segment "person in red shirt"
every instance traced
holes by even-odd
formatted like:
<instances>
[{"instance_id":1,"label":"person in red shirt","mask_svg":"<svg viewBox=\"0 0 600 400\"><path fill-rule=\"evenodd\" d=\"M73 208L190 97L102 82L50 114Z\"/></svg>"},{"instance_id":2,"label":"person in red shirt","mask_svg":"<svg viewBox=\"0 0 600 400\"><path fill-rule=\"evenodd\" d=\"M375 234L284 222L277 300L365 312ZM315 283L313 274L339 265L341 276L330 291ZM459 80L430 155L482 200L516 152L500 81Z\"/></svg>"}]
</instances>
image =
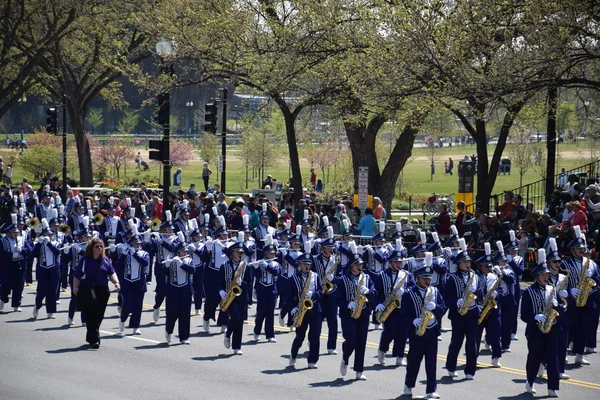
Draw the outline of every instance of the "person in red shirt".
<instances>
[{"instance_id":1,"label":"person in red shirt","mask_svg":"<svg viewBox=\"0 0 600 400\"><path fill-rule=\"evenodd\" d=\"M311 175L310 180L310 184L314 186L313 187L316 185L317 181L317 176L315 171L314 168L312 168L310 169Z\"/></svg>"},{"instance_id":2,"label":"person in red shirt","mask_svg":"<svg viewBox=\"0 0 600 400\"><path fill-rule=\"evenodd\" d=\"M451 225L449 212L447 210L447 205L444 204L440 206L440 214L438 217L436 224L436 229L440 239L445 240L449 238L450 232L450 227Z\"/></svg>"},{"instance_id":3,"label":"person in red shirt","mask_svg":"<svg viewBox=\"0 0 600 400\"><path fill-rule=\"evenodd\" d=\"M457 208L459 212L456 217L456 220L455 225L460 236L462 237L464 234L465 229L463 224L466 213L465 209L465 205L464 201L459 201L457 204Z\"/></svg>"},{"instance_id":4,"label":"person in red shirt","mask_svg":"<svg viewBox=\"0 0 600 400\"><path fill-rule=\"evenodd\" d=\"M154 219L158 219L160 220L162 219L163 207L163 202L159 200L158 196L154 196L153 198L152 215Z\"/></svg>"},{"instance_id":5,"label":"person in red shirt","mask_svg":"<svg viewBox=\"0 0 600 400\"><path fill-rule=\"evenodd\" d=\"M579 201L574 201L570 203L571 205L571 209L575 212L571 217L571 225L574 226L579 225L582 232L587 232L588 228L588 218Z\"/></svg>"},{"instance_id":6,"label":"person in red shirt","mask_svg":"<svg viewBox=\"0 0 600 400\"><path fill-rule=\"evenodd\" d=\"M383 207L381 201L379 197L374 197L372 203L373 217L377 220L381 220L383 217Z\"/></svg>"}]
</instances>

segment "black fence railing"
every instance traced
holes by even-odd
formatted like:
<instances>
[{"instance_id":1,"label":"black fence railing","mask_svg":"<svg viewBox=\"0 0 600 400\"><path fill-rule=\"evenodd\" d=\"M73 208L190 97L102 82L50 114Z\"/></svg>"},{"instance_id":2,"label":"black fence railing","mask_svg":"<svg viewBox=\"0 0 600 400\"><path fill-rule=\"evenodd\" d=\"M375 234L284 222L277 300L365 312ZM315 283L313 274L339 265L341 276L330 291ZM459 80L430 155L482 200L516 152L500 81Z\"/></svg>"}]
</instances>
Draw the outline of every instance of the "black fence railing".
<instances>
[{"instance_id":1,"label":"black fence railing","mask_svg":"<svg viewBox=\"0 0 600 400\"><path fill-rule=\"evenodd\" d=\"M522 196L524 205L533 204L534 210L542 211L546 204L546 180L542 179L537 181L521 186L511 190L514 194L519 194ZM581 184L586 185L587 178L598 178L600 175L600 159L596 161L568 170L563 173L557 174L553 177L555 188L562 188L567 182L569 175L576 175ZM489 210L498 210L498 205L504 201L504 192L500 193L494 194L490 197ZM469 210L473 210L479 206L478 202L467 206Z\"/></svg>"}]
</instances>

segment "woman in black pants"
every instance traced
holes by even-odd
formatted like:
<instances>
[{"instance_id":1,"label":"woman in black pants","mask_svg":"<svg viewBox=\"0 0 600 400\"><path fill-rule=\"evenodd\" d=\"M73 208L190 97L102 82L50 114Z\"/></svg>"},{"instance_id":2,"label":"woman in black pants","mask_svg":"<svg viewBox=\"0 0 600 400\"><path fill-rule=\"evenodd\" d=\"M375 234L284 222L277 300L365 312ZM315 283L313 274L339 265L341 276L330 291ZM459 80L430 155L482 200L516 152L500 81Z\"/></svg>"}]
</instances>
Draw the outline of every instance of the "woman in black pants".
<instances>
[{"instance_id":1,"label":"woman in black pants","mask_svg":"<svg viewBox=\"0 0 600 400\"><path fill-rule=\"evenodd\" d=\"M209 181L210 175L212 174L212 170L210 170L210 169L207 162L204 162L203 167L202 176L204 184L205 191L208 191Z\"/></svg>"},{"instance_id":2,"label":"woman in black pants","mask_svg":"<svg viewBox=\"0 0 600 400\"><path fill-rule=\"evenodd\" d=\"M115 285L117 290L120 291L120 285L116 274L109 258L104 255L104 243L99 238L93 238L88 244L84 255L75 269L73 273L73 295L77 297L78 308L86 314L87 322L87 326L86 341L90 344L91 348L98 349L100 345L99 329L104 316L107 303L110 296L110 291L108 285L108 279Z\"/></svg>"}]
</instances>

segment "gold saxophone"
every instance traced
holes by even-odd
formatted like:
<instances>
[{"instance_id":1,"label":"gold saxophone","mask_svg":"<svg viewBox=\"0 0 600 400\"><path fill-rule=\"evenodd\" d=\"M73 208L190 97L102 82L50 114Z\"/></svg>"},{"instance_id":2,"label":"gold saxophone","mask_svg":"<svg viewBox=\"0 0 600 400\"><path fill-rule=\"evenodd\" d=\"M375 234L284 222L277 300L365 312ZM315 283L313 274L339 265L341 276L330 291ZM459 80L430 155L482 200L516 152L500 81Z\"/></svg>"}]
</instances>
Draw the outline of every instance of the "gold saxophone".
<instances>
[{"instance_id":1,"label":"gold saxophone","mask_svg":"<svg viewBox=\"0 0 600 400\"><path fill-rule=\"evenodd\" d=\"M352 310L351 317L354 319L359 319L361 315L362 309L364 305L369 300L360 292L360 288L364 285L365 281L365 274L361 272L361 276L356 287L356 291L355 293L354 300L356 304L356 309Z\"/></svg>"},{"instance_id":2,"label":"gold saxophone","mask_svg":"<svg viewBox=\"0 0 600 400\"><path fill-rule=\"evenodd\" d=\"M495 299L491 295L492 292L496 291L501 283L502 273L496 273L497 279L493 286L487 293L483 300L482 305L482 309L481 314L478 320L478 324L480 324L486 320L489 315L490 310L497 308L497 303Z\"/></svg>"},{"instance_id":3,"label":"gold saxophone","mask_svg":"<svg viewBox=\"0 0 600 400\"><path fill-rule=\"evenodd\" d=\"M28 223L28 227L32 229L35 229L40 226L41 223L39 219L34 217L35 218L31 218Z\"/></svg>"},{"instance_id":4,"label":"gold saxophone","mask_svg":"<svg viewBox=\"0 0 600 400\"><path fill-rule=\"evenodd\" d=\"M460 307L458 311L461 316L466 315L472 302L477 298L469 289L474 279L475 275L473 271L470 271L469 279L466 284L462 298L464 302L462 306Z\"/></svg>"},{"instance_id":5,"label":"gold saxophone","mask_svg":"<svg viewBox=\"0 0 600 400\"><path fill-rule=\"evenodd\" d=\"M382 311L376 312L375 317L378 322L381 323L385 322L393 310L400 308L401 304L401 299L396 294L397 289L403 287L409 273L405 273L404 277L398 282L394 286L390 294L386 299L384 303L384 308Z\"/></svg>"},{"instance_id":6,"label":"gold saxophone","mask_svg":"<svg viewBox=\"0 0 600 400\"><path fill-rule=\"evenodd\" d=\"M308 310L312 309L313 303L311 299L306 297L306 295L309 290L311 282L313 278L313 274L309 272L309 276L306 281L297 307L299 310L293 318L293 326L297 328L301 326L305 315Z\"/></svg>"},{"instance_id":7,"label":"gold saxophone","mask_svg":"<svg viewBox=\"0 0 600 400\"><path fill-rule=\"evenodd\" d=\"M245 269L246 262L242 260L239 265L234 276L231 281L229 289L227 293L227 297L220 303L220 307L221 311L226 311L236 297L240 296L242 292L242 288L236 283L237 279L241 277Z\"/></svg>"},{"instance_id":8,"label":"gold saxophone","mask_svg":"<svg viewBox=\"0 0 600 400\"><path fill-rule=\"evenodd\" d=\"M431 300L435 291L435 289L429 286L426 290L426 294L424 299L419 318L421 319L421 323L416 329L416 336L423 336L425 333L430 320L434 317L433 313L427 309L427 305Z\"/></svg>"},{"instance_id":9,"label":"gold saxophone","mask_svg":"<svg viewBox=\"0 0 600 400\"><path fill-rule=\"evenodd\" d=\"M549 296L546 302L544 312L543 314L546 318L546 322L538 324L540 331L545 334L549 333L553 325L554 321L559 314L553 307L552 301L553 301L556 290L556 286L553 286Z\"/></svg>"},{"instance_id":10,"label":"gold saxophone","mask_svg":"<svg viewBox=\"0 0 600 400\"><path fill-rule=\"evenodd\" d=\"M580 290L580 294L576 299L576 307L584 307L587 302L591 289L596 286L596 282L592 279L587 277L586 273L589 268L590 259L591 258L587 257L585 262L582 267L579 284L577 288Z\"/></svg>"},{"instance_id":11,"label":"gold saxophone","mask_svg":"<svg viewBox=\"0 0 600 400\"><path fill-rule=\"evenodd\" d=\"M156 218L154 219L153 219L150 225L150 229L154 232L156 232L160 230L161 220Z\"/></svg>"},{"instance_id":12,"label":"gold saxophone","mask_svg":"<svg viewBox=\"0 0 600 400\"><path fill-rule=\"evenodd\" d=\"M66 235L66 236L70 236L71 232L71 228L67 224L63 224L59 226L59 232L60 232Z\"/></svg>"},{"instance_id":13,"label":"gold saxophone","mask_svg":"<svg viewBox=\"0 0 600 400\"><path fill-rule=\"evenodd\" d=\"M325 271L325 275L323 278L322 287L323 293L325 293L330 292L333 288L334 284L330 281L327 278L327 276L334 273L341 260L341 257L338 257L336 262L328 269Z\"/></svg>"},{"instance_id":14,"label":"gold saxophone","mask_svg":"<svg viewBox=\"0 0 600 400\"><path fill-rule=\"evenodd\" d=\"M94 218L94 221L97 226L102 224L104 220L104 216L100 213L96 213L93 218Z\"/></svg>"}]
</instances>

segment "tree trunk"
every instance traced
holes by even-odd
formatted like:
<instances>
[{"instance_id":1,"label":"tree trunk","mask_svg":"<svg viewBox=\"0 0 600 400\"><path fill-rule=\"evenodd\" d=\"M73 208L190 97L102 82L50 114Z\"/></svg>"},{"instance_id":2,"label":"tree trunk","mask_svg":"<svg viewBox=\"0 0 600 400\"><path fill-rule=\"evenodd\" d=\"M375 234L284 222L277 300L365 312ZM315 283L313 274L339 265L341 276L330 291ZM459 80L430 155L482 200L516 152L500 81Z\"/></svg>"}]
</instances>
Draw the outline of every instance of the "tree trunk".
<instances>
[{"instance_id":1,"label":"tree trunk","mask_svg":"<svg viewBox=\"0 0 600 400\"><path fill-rule=\"evenodd\" d=\"M68 98L67 102L69 114L71 121L71 126L75 139L77 150L80 175L80 186L87 187L93 186L92 159L89 144L84 129L84 125L87 109L83 109L79 107L74 107L73 102L78 103L72 99Z\"/></svg>"}]
</instances>

